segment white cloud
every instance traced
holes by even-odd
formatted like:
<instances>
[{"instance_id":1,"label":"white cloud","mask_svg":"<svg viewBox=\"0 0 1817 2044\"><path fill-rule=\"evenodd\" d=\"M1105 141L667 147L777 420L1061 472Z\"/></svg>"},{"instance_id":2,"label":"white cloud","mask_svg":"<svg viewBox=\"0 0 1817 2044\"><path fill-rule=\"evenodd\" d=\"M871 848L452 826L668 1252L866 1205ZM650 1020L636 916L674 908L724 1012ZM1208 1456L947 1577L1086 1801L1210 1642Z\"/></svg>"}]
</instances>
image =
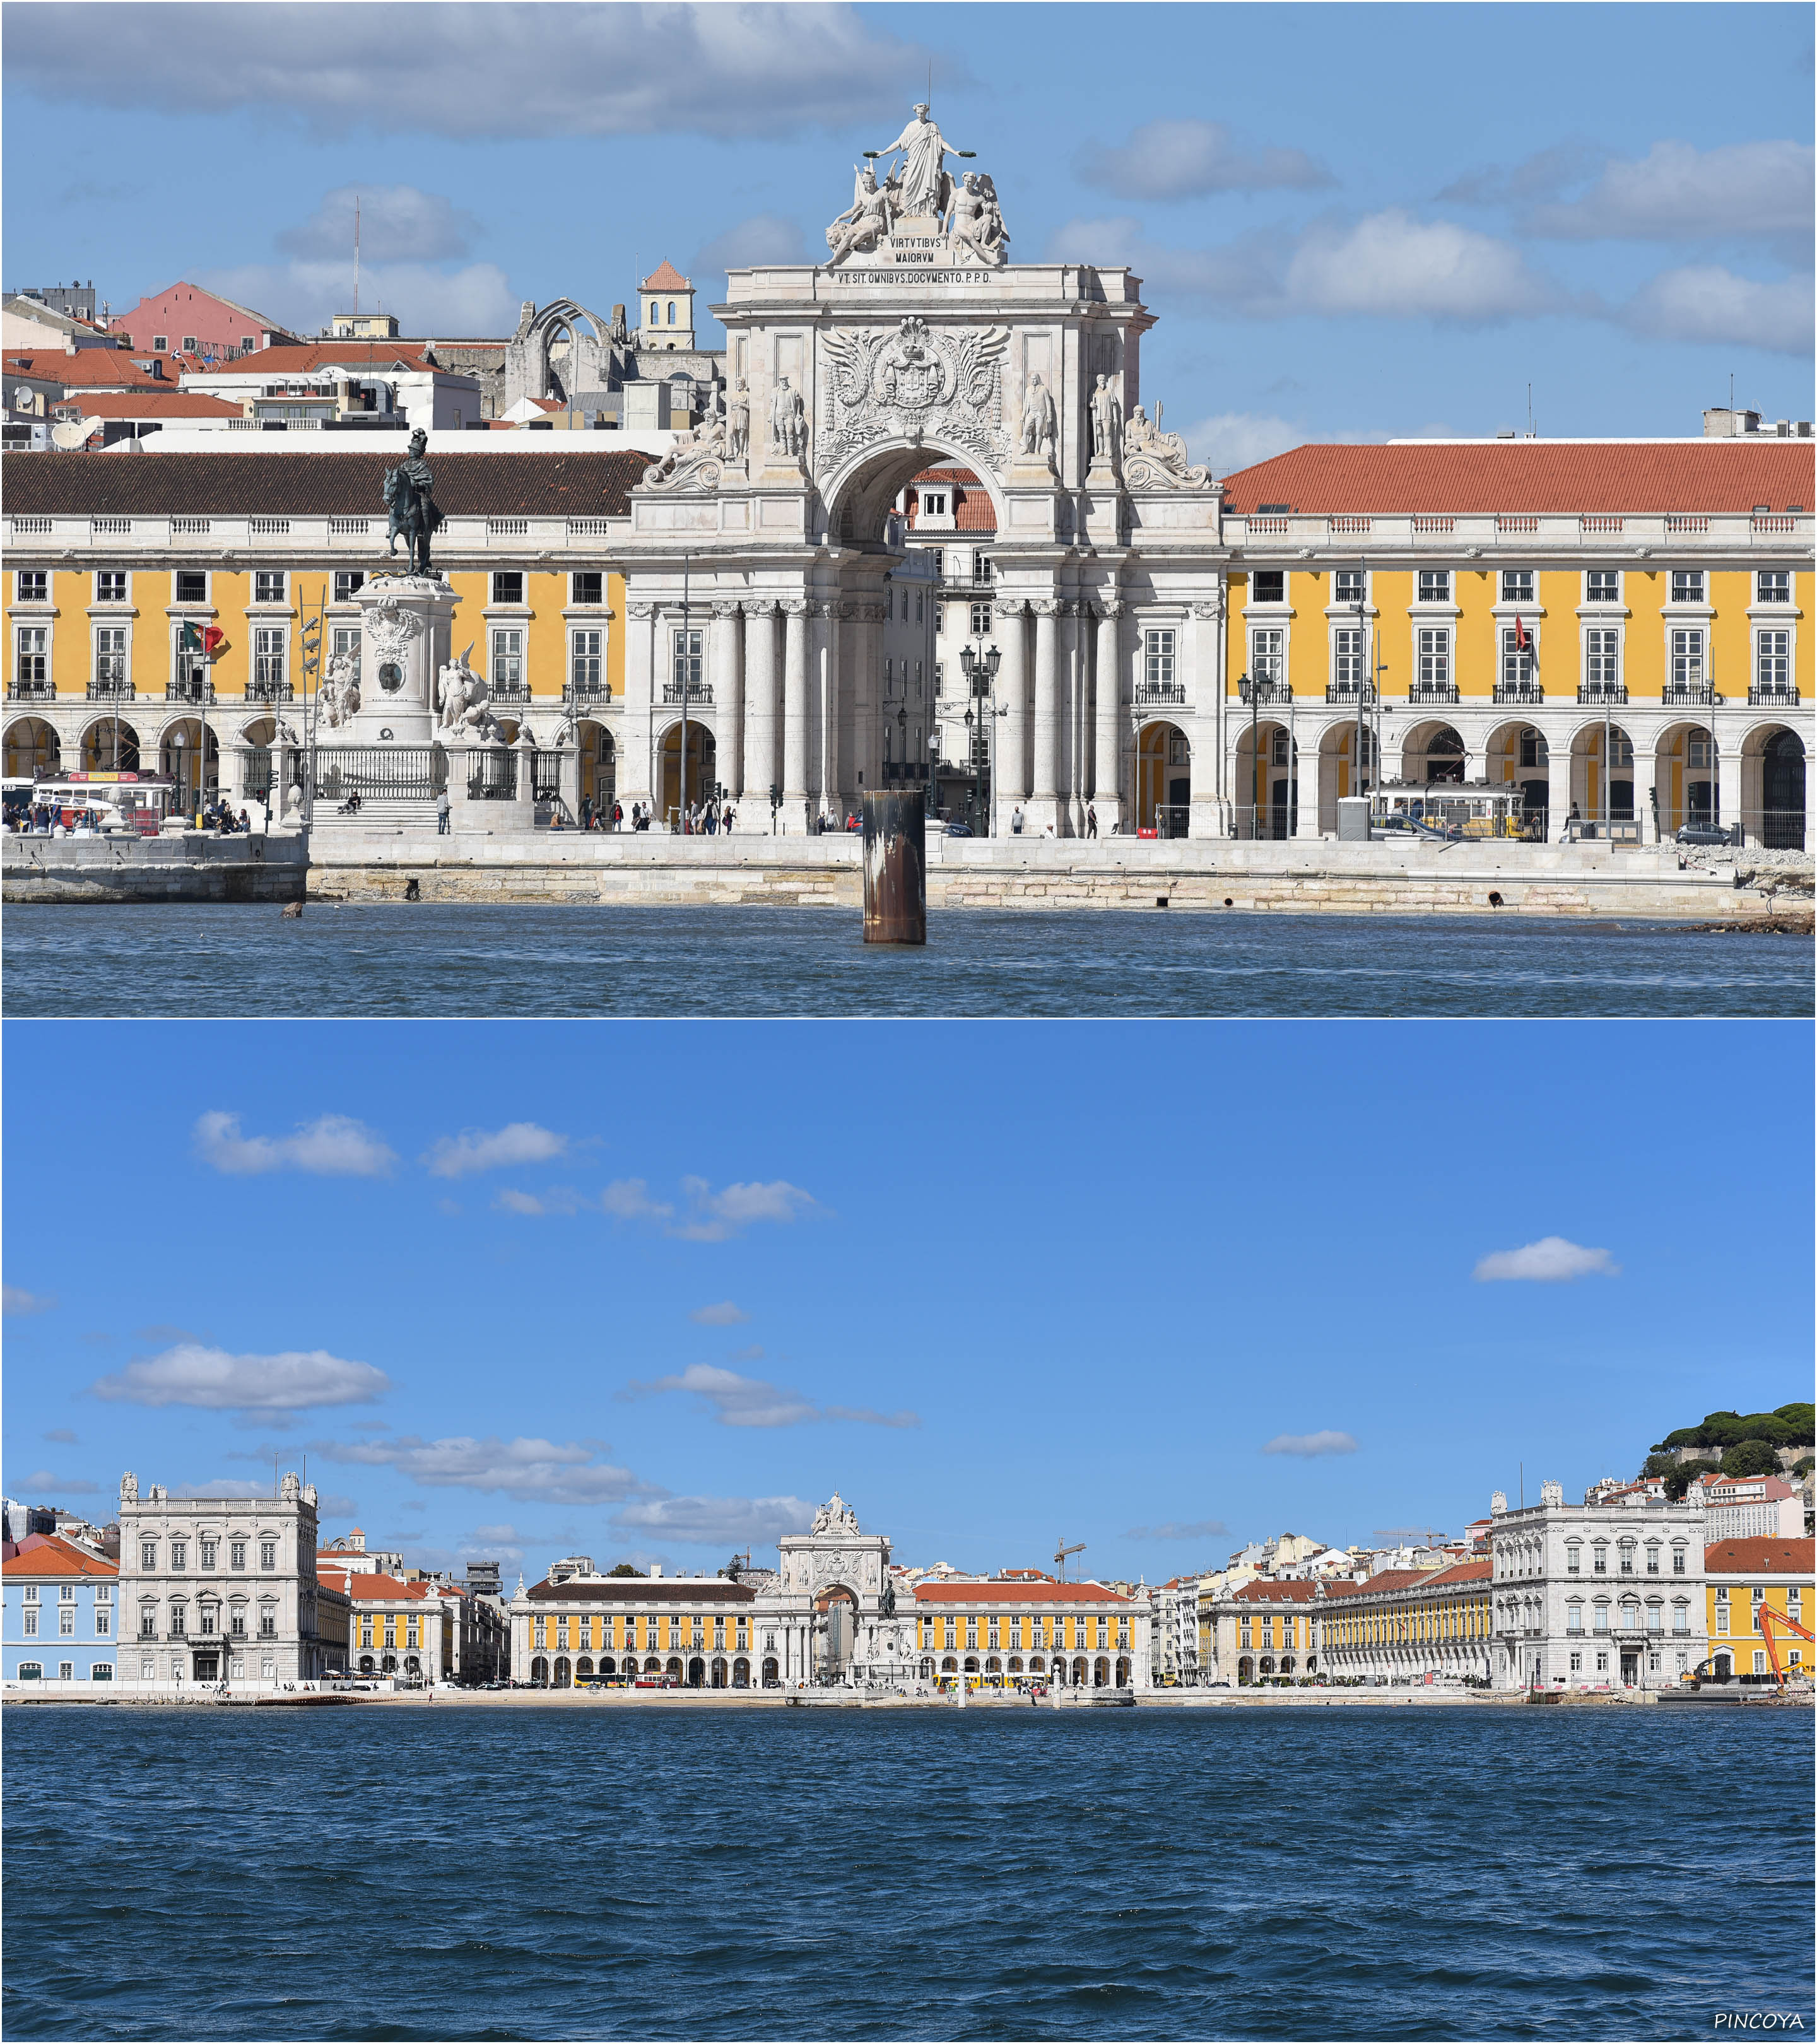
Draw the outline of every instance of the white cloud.
<instances>
[{"instance_id":1,"label":"white cloud","mask_svg":"<svg viewBox=\"0 0 1817 2044\"><path fill-rule=\"evenodd\" d=\"M1788 243L1809 260L1817 156L1810 144L1786 140L1750 141L1702 150L1684 141L1658 141L1639 161L1608 160L1595 184L1569 202L1538 206L1519 222L1524 232L1554 238L1669 240L1750 239Z\"/></svg>"},{"instance_id":2,"label":"white cloud","mask_svg":"<svg viewBox=\"0 0 1817 2044\"><path fill-rule=\"evenodd\" d=\"M612 1516L614 1527L655 1533L682 1543L735 1547L770 1546L783 1533L805 1531L812 1523L814 1506L795 1496L756 1498L691 1496L665 1498L630 1505Z\"/></svg>"},{"instance_id":3,"label":"white cloud","mask_svg":"<svg viewBox=\"0 0 1817 2044\"><path fill-rule=\"evenodd\" d=\"M828 1420L908 1428L920 1424L917 1415L906 1411L887 1416L868 1408L857 1408L839 1405L819 1406L800 1393L713 1366L696 1363L678 1373L646 1382L632 1382L618 1394L623 1400L668 1392L692 1394L722 1425L768 1428Z\"/></svg>"},{"instance_id":4,"label":"white cloud","mask_svg":"<svg viewBox=\"0 0 1817 2044\"><path fill-rule=\"evenodd\" d=\"M1313 223L1296 238L1255 233L1209 248L1185 248L1153 243L1135 218L1073 219L1050 237L1049 254L1056 259L1130 264L1149 289L1213 298L1219 313L1262 320L1303 316L1366 316L1399 320L1430 319L1474 324L1553 313L1569 306L1557 286L1534 271L1515 245L1447 221L1420 221L1402 209L1389 209L1354 221L1325 220Z\"/></svg>"},{"instance_id":5,"label":"white cloud","mask_svg":"<svg viewBox=\"0 0 1817 2044\"><path fill-rule=\"evenodd\" d=\"M556 1443L538 1437L446 1437L428 1441L411 1435L361 1441L328 1441L312 1444L316 1451L338 1462L393 1468L413 1482L435 1487L460 1487L498 1493L530 1502L590 1505L647 1495L653 1489L627 1470L596 1461L594 1447L579 1443Z\"/></svg>"},{"instance_id":6,"label":"white cloud","mask_svg":"<svg viewBox=\"0 0 1817 2044\"><path fill-rule=\"evenodd\" d=\"M747 1322L751 1316L730 1300L695 1308L689 1314L690 1320L701 1325L724 1326Z\"/></svg>"},{"instance_id":7,"label":"white cloud","mask_svg":"<svg viewBox=\"0 0 1817 2044\"><path fill-rule=\"evenodd\" d=\"M271 1412L372 1402L390 1387L385 1374L368 1364L339 1358L322 1350L269 1354L235 1354L192 1343L180 1345L153 1358L136 1359L117 1374L104 1377L90 1387L93 1395L106 1400L156 1407L178 1405L208 1409Z\"/></svg>"},{"instance_id":8,"label":"white cloud","mask_svg":"<svg viewBox=\"0 0 1817 2044\"><path fill-rule=\"evenodd\" d=\"M217 1477L175 1487L172 1493L178 1497L265 1498L272 1496L271 1480Z\"/></svg>"},{"instance_id":9,"label":"white cloud","mask_svg":"<svg viewBox=\"0 0 1817 2044\"><path fill-rule=\"evenodd\" d=\"M1356 1453L1358 1443L1348 1432L1335 1430L1323 1430L1304 1435L1283 1435L1274 1437L1261 1450L1265 1454L1309 1458Z\"/></svg>"},{"instance_id":10,"label":"white cloud","mask_svg":"<svg viewBox=\"0 0 1817 2044\"><path fill-rule=\"evenodd\" d=\"M1473 1274L1478 1281L1562 1281L1589 1275L1615 1276L1619 1270L1606 1248L1582 1247L1554 1235L1515 1250L1490 1253L1478 1262Z\"/></svg>"},{"instance_id":11,"label":"white cloud","mask_svg":"<svg viewBox=\"0 0 1817 2044\"><path fill-rule=\"evenodd\" d=\"M503 270L495 263L480 260L448 271L419 263L363 263L361 274L362 308L396 313L405 332L434 337L508 336L515 328L521 305ZM347 309L352 270L351 247L342 259L294 259L285 263L198 268L192 275L206 287L253 308L305 337L328 328L333 313Z\"/></svg>"},{"instance_id":12,"label":"white cloud","mask_svg":"<svg viewBox=\"0 0 1817 2044\"><path fill-rule=\"evenodd\" d=\"M313 1174L371 1177L387 1175L398 1159L376 1134L357 1120L341 1115L327 1115L299 1128L294 1135L279 1138L243 1136L239 1115L211 1110L198 1117L193 1132L195 1150L202 1160L221 1173L235 1175L259 1174L288 1169Z\"/></svg>"},{"instance_id":13,"label":"white cloud","mask_svg":"<svg viewBox=\"0 0 1817 2044\"><path fill-rule=\"evenodd\" d=\"M6 1317L31 1316L53 1310L58 1301L54 1295L35 1293L24 1288L7 1284L0 1288L0 1308Z\"/></svg>"},{"instance_id":14,"label":"white cloud","mask_svg":"<svg viewBox=\"0 0 1817 2044\"><path fill-rule=\"evenodd\" d=\"M350 184L328 192L309 220L278 234L275 245L289 255L343 263L350 263L355 240L356 203L362 263L401 259L425 263L459 257L467 254L478 222L444 195L426 193L409 185L360 186Z\"/></svg>"},{"instance_id":15,"label":"white cloud","mask_svg":"<svg viewBox=\"0 0 1817 2044\"><path fill-rule=\"evenodd\" d=\"M1229 1530L1225 1523L1215 1519L1192 1522L1167 1522L1152 1527L1142 1526L1128 1529L1124 1538L1174 1542L1199 1539L1227 1535Z\"/></svg>"},{"instance_id":16,"label":"white cloud","mask_svg":"<svg viewBox=\"0 0 1817 2044\"><path fill-rule=\"evenodd\" d=\"M434 1144L424 1159L431 1175L448 1179L509 1166L545 1162L563 1155L568 1147L568 1138L530 1122L517 1122L493 1132L467 1128L456 1137L443 1137Z\"/></svg>"},{"instance_id":17,"label":"white cloud","mask_svg":"<svg viewBox=\"0 0 1817 2044\"><path fill-rule=\"evenodd\" d=\"M816 1204L810 1194L786 1181L734 1183L716 1193L706 1180L690 1177L682 1180L682 1189L690 1204L690 1217L667 1231L682 1239L706 1241L724 1239L760 1221L787 1224Z\"/></svg>"},{"instance_id":18,"label":"white cloud","mask_svg":"<svg viewBox=\"0 0 1817 2044\"><path fill-rule=\"evenodd\" d=\"M599 1201L603 1211L613 1217L623 1220L668 1218L674 1213L673 1206L651 1200L645 1181L640 1179L614 1181L603 1189Z\"/></svg>"},{"instance_id":19,"label":"white cloud","mask_svg":"<svg viewBox=\"0 0 1817 2044\"><path fill-rule=\"evenodd\" d=\"M498 1209L527 1216L539 1216L549 1211L542 1201L533 1196L513 1189L503 1189L496 1195L494 1204Z\"/></svg>"},{"instance_id":20,"label":"white cloud","mask_svg":"<svg viewBox=\"0 0 1817 2044\"><path fill-rule=\"evenodd\" d=\"M1650 280L1614 315L1619 323L1642 336L1733 347L1757 347L1777 352L1807 355L1813 339L1812 282L1809 275L1765 282L1739 276L1718 265L1688 267L1665 272Z\"/></svg>"},{"instance_id":21,"label":"white cloud","mask_svg":"<svg viewBox=\"0 0 1817 2044\"><path fill-rule=\"evenodd\" d=\"M1346 229L1324 224L1309 229L1286 266L1285 295L1293 311L1404 318L1423 317L1473 324L1531 317L1558 309L1562 301L1557 287L1534 272L1514 244L1446 221L1420 221L1401 209L1393 208L1366 217Z\"/></svg>"},{"instance_id":22,"label":"white cloud","mask_svg":"<svg viewBox=\"0 0 1817 2044\"><path fill-rule=\"evenodd\" d=\"M60 1477L48 1470L40 1470L15 1481L14 1487L25 1493L36 1493L40 1495L60 1493L87 1494L98 1493L101 1487L96 1482L85 1479Z\"/></svg>"},{"instance_id":23,"label":"white cloud","mask_svg":"<svg viewBox=\"0 0 1817 2044\"><path fill-rule=\"evenodd\" d=\"M103 33L89 7L48 4L8 22L7 63L22 86L49 98L125 107L163 104L224 113L254 107L335 133L355 129L478 136L682 133L793 136L803 129L901 118L925 72L926 48L899 40L849 5L419 4L405 14L360 4L279 4L252 7L187 4L111 10ZM962 60L942 53L940 73L951 82L964 75Z\"/></svg>"},{"instance_id":24,"label":"white cloud","mask_svg":"<svg viewBox=\"0 0 1817 2044\"><path fill-rule=\"evenodd\" d=\"M78 1437L73 1431L63 1428L53 1428L44 1431L40 1438L50 1444L78 1445Z\"/></svg>"},{"instance_id":25,"label":"white cloud","mask_svg":"<svg viewBox=\"0 0 1817 2044\"><path fill-rule=\"evenodd\" d=\"M1190 458L1225 474L1268 459L1309 439L1306 428L1276 416L1243 413L1227 413L1212 416L1185 428Z\"/></svg>"},{"instance_id":26,"label":"white cloud","mask_svg":"<svg viewBox=\"0 0 1817 2044\"><path fill-rule=\"evenodd\" d=\"M1235 143L1229 130L1219 122L1189 119L1154 119L1136 128L1124 146L1088 146L1076 159L1081 179L1127 199L1167 200L1223 191L1316 188L1333 183L1331 173L1300 149L1273 146L1247 152Z\"/></svg>"},{"instance_id":27,"label":"white cloud","mask_svg":"<svg viewBox=\"0 0 1817 2044\"><path fill-rule=\"evenodd\" d=\"M704 244L695 254L689 271L698 282L716 278L731 269L757 265L793 263L812 259L805 235L799 223L776 213L766 213L747 217Z\"/></svg>"}]
</instances>

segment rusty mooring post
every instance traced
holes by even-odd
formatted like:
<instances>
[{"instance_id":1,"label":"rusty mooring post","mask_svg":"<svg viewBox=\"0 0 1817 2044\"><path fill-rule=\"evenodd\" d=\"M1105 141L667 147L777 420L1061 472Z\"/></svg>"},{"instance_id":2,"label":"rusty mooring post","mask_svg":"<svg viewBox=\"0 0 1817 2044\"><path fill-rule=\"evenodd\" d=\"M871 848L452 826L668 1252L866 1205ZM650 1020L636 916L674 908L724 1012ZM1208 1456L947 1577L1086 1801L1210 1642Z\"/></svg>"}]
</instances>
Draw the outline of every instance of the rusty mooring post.
<instances>
[{"instance_id":1,"label":"rusty mooring post","mask_svg":"<svg viewBox=\"0 0 1817 2044\"><path fill-rule=\"evenodd\" d=\"M924 794L917 790L902 792L866 792L863 798L864 941L867 943L925 945L926 909Z\"/></svg>"}]
</instances>

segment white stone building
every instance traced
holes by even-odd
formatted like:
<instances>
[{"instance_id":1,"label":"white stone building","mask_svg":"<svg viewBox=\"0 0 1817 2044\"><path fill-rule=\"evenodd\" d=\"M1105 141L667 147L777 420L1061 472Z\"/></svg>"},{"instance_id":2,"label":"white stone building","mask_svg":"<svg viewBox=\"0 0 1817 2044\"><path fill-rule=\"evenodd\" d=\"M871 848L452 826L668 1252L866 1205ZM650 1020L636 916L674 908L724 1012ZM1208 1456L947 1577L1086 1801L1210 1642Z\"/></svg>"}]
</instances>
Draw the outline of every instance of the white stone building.
<instances>
[{"instance_id":1,"label":"white stone building","mask_svg":"<svg viewBox=\"0 0 1817 2044\"><path fill-rule=\"evenodd\" d=\"M119 1681L125 1688L153 1692L216 1684L270 1689L318 1679L328 1671L316 1573L317 1493L291 1472L283 1475L275 1498L172 1497L165 1486L152 1485L142 1495L135 1474L124 1476L120 1493Z\"/></svg>"},{"instance_id":2,"label":"white stone building","mask_svg":"<svg viewBox=\"0 0 1817 2044\"><path fill-rule=\"evenodd\" d=\"M1496 1493L1492 1506L1492 1609L1496 1648L1491 1672L1495 1687L1504 1689L1611 1687L1654 1691L1672 1688L1706 1656L1705 1512L1698 1502L1567 1505L1560 1484L1547 1481L1537 1505L1510 1511L1504 1494Z\"/></svg>"}]
</instances>

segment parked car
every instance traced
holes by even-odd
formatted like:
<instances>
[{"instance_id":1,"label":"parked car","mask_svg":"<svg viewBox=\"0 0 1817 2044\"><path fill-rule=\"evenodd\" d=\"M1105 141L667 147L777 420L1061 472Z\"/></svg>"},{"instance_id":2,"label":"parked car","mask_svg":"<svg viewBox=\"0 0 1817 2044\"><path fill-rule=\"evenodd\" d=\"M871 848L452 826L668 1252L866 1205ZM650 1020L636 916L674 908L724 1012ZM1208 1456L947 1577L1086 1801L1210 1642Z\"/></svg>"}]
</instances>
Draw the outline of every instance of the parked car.
<instances>
[{"instance_id":1,"label":"parked car","mask_svg":"<svg viewBox=\"0 0 1817 2044\"><path fill-rule=\"evenodd\" d=\"M945 828L945 836L955 838L970 838L975 835L970 826L962 822L955 821L948 824Z\"/></svg>"},{"instance_id":2,"label":"parked car","mask_svg":"<svg viewBox=\"0 0 1817 2044\"><path fill-rule=\"evenodd\" d=\"M1450 842L1462 840L1462 831L1446 826L1436 825L1397 813L1373 820L1371 827L1371 841Z\"/></svg>"},{"instance_id":3,"label":"parked car","mask_svg":"<svg viewBox=\"0 0 1817 2044\"><path fill-rule=\"evenodd\" d=\"M1725 845L1732 843L1732 833L1727 827L1706 823L1692 823L1681 827L1675 834L1675 841L1681 844L1700 845Z\"/></svg>"}]
</instances>

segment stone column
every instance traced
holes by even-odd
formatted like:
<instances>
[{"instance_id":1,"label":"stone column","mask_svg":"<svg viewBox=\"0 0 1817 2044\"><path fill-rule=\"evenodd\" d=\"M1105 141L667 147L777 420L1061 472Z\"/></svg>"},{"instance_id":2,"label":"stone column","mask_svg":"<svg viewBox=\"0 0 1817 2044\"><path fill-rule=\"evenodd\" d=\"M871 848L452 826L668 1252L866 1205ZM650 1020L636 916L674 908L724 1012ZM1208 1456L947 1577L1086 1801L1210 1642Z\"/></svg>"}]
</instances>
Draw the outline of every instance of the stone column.
<instances>
[{"instance_id":1,"label":"stone column","mask_svg":"<svg viewBox=\"0 0 1817 2044\"><path fill-rule=\"evenodd\" d=\"M767 598L744 604L745 659L743 774L752 798L764 805L764 821L756 828L766 828L769 789L779 780L776 750L777 720L774 603Z\"/></svg>"},{"instance_id":2,"label":"stone column","mask_svg":"<svg viewBox=\"0 0 1817 2044\"><path fill-rule=\"evenodd\" d=\"M713 608L714 705L717 759L716 777L724 782L733 802L742 802L744 790L744 732L743 679L741 660L742 620L739 604L729 601L716 601Z\"/></svg>"},{"instance_id":3,"label":"stone column","mask_svg":"<svg viewBox=\"0 0 1817 2044\"><path fill-rule=\"evenodd\" d=\"M628 813L634 801L649 804L652 798L652 709L655 653L655 607L650 602L634 601L627 604L628 626L624 678L624 708L618 769L618 798Z\"/></svg>"},{"instance_id":4,"label":"stone column","mask_svg":"<svg viewBox=\"0 0 1817 2044\"><path fill-rule=\"evenodd\" d=\"M1294 731L1299 743L1297 773L1297 816L1294 836L1301 839L1317 839L1320 836L1320 744L1317 737Z\"/></svg>"},{"instance_id":5,"label":"stone column","mask_svg":"<svg viewBox=\"0 0 1817 2044\"><path fill-rule=\"evenodd\" d=\"M832 747L831 720L834 709L836 605L820 600L811 605L812 637L809 664L809 734L808 779L812 808L816 813L824 812L829 785Z\"/></svg>"},{"instance_id":6,"label":"stone column","mask_svg":"<svg viewBox=\"0 0 1817 2044\"><path fill-rule=\"evenodd\" d=\"M1191 678L1193 710L1189 728L1191 756L1189 835L1196 840L1223 835L1223 812L1220 797L1223 674L1220 651L1223 606L1221 596L1193 604Z\"/></svg>"},{"instance_id":7,"label":"stone column","mask_svg":"<svg viewBox=\"0 0 1817 2044\"><path fill-rule=\"evenodd\" d=\"M1097 609L1096 744L1094 802L1101 836L1114 834L1120 827L1123 816L1120 779L1122 657L1120 624L1126 606L1114 594L1101 601Z\"/></svg>"},{"instance_id":8,"label":"stone column","mask_svg":"<svg viewBox=\"0 0 1817 2044\"><path fill-rule=\"evenodd\" d=\"M821 812L827 813L838 804L841 787L840 725L842 715L840 680L843 659L849 656L851 605L829 601L827 606L827 673L823 700Z\"/></svg>"},{"instance_id":9,"label":"stone column","mask_svg":"<svg viewBox=\"0 0 1817 2044\"><path fill-rule=\"evenodd\" d=\"M1026 667L1026 602L1016 598L997 604L1002 658L997 691L1008 713L998 720L993 750L998 831L1008 836L1012 813L1027 797L1028 688Z\"/></svg>"},{"instance_id":10,"label":"stone column","mask_svg":"<svg viewBox=\"0 0 1817 2044\"><path fill-rule=\"evenodd\" d=\"M1716 713L1712 712L1711 728L1719 746L1717 755L1717 822L1732 831L1742 820L1742 742L1739 732L1721 733L1715 728ZM1755 826L1755 837L1757 843L1758 822Z\"/></svg>"},{"instance_id":11,"label":"stone column","mask_svg":"<svg viewBox=\"0 0 1817 2044\"><path fill-rule=\"evenodd\" d=\"M1033 782L1028 807L1028 828L1038 836L1051 824L1058 828L1058 788L1061 730L1058 685L1057 601L1053 598L1035 600L1035 634L1033 736Z\"/></svg>"},{"instance_id":12,"label":"stone column","mask_svg":"<svg viewBox=\"0 0 1817 2044\"><path fill-rule=\"evenodd\" d=\"M1085 634L1081 620L1085 605L1070 598L1059 605L1061 737L1057 782L1059 793L1058 832L1060 835L1078 836L1083 828L1082 792L1088 744L1085 737L1085 718L1089 709L1089 682L1083 653Z\"/></svg>"},{"instance_id":13,"label":"stone column","mask_svg":"<svg viewBox=\"0 0 1817 2044\"><path fill-rule=\"evenodd\" d=\"M1550 743L1551 734L1548 733L1549 746L1548 769L1548 842L1562 843L1565 837L1572 800L1573 747L1567 736L1562 744Z\"/></svg>"},{"instance_id":14,"label":"stone column","mask_svg":"<svg viewBox=\"0 0 1817 2044\"><path fill-rule=\"evenodd\" d=\"M807 711L806 602L799 597L785 601L786 637L784 685L784 756L783 779L786 828L792 834L805 829L806 817L806 757Z\"/></svg>"}]
</instances>

